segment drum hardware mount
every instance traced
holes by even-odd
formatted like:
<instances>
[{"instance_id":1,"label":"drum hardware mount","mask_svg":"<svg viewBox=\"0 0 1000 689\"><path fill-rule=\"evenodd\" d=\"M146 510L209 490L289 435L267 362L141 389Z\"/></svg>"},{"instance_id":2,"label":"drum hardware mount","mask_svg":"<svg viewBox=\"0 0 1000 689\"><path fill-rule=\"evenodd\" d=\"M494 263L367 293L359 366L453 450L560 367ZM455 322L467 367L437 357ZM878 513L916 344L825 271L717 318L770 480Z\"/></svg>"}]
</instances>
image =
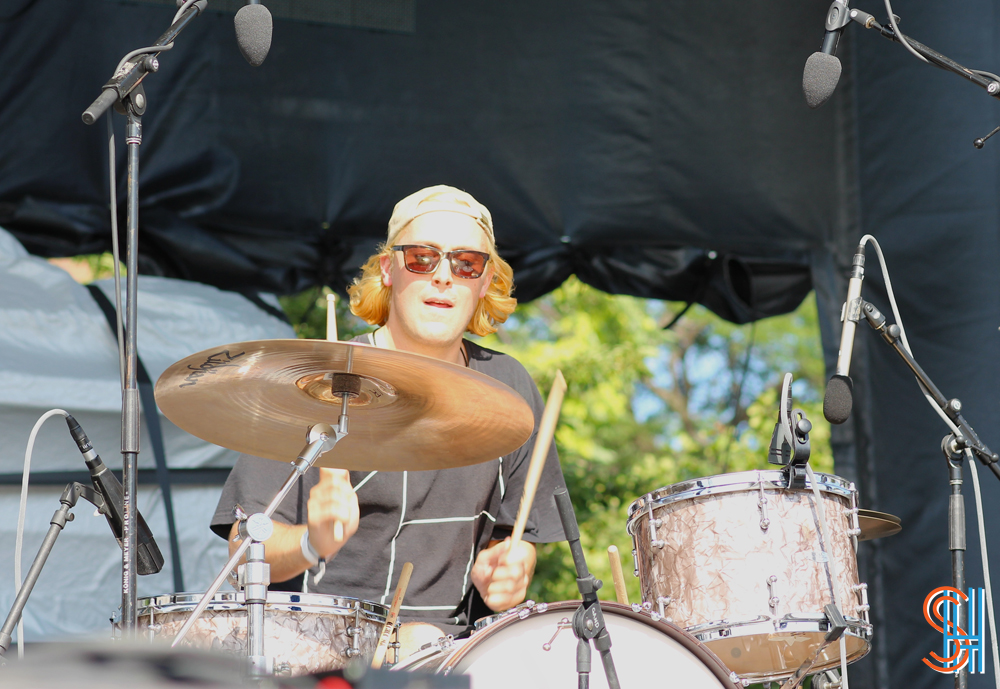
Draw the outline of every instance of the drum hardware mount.
<instances>
[{"instance_id":1,"label":"drum hardware mount","mask_svg":"<svg viewBox=\"0 0 1000 689\"><path fill-rule=\"evenodd\" d=\"M647 506L649 518L648 519L648 525L650 532L650 536L651 546L662 549L665 545L665 541L657 538L656 529L662 525L663 520L653 517L653 510L652 501L650 501Z\"/></svg>"},{"instance_id":2,"label":"drum hardware mount","mask_svg":"<svg viewBox=\"0 0 1000 689\"><path fill-rule=\"evenodd\" d=\"M760 514L760 519L759 526L762 531L767 531L769 527L770 523L767 512L767 507L764 489L764 481L760 471L757 471L759 492L758 501L758 507Z\"/></svg>"},{"instance_id":3,"label":"drum hardware mount","mask_svg":"<svg viewBox=\"0 0 1000 689\"><path fill-rule=\"evenodd\" d=\"M781 685L781 689L797 689L804 680L809 671L815 666L822 654L829 645L839 640L848 628L847 622L835 604L831 603L823 607L830 624L830 630L825 636L823 641L810 658L803 662L795 672Z\"/></svg>"},{"instance_id":4,"label":"drum hardware mount","mask_svg":"<svg viewBox=\"0 0 1000 689\"><path fill-rule=\"evenodd\" d=\"M345 631L346 635L351 638L351 647L346 652L347 657L351 659L361 655L360 644L360 636L362 632L361 621L361 612L358 608L355 612L355 617L354 624L347 627Z\"/></svg>"},{"instance_id":5,"label":"drum hardware mount","mask_svg":"<svg viewBox=\"0 0 1000 689\"><path fill-rule=\"evenodd\" d=\"M274 669L265 655L263 646L264 634L263 614L269 582L269 567L265 561L263 541L270 537L273 530L271 516L292 488L321 455L333 449L348 433L349 400L357 395L361 377L351 373L351 359L349 355L346 372L339 372L331 378L332 393L342 401L337 428L321 422L309 427L306 436L307 443L292 464L292 470L282 486L263 513L254 514L239 522L240 544L201 599L170 645L174 648L181 643L245 553L249 551L246 564L239 566L238 575L246 593L248 628L248 641L249 675L257 677L272 673ZM360 621L356 619L355 626L360 626Z\"/></svg>"},{"instance_id":6,"label":"drum hardware mount","mask_svg":"<svg viewBox=\"0 0 1000 689\"><path fill-rule=\"evenodd\" d=\"M673 621L666 616L666 609L672 601L672 597L668 596L659 596L656 598L659 610L659 616L669 622Z\"/></svg>"},{"instance_id":7,"label":"drum hardware mount","mask_svg":"<svg viewBox=\"0 0 1000 689\"><path fill-rule=\"evenodd\" d=\"M779 405L779 419L773 431L768 453L768 463L782 466L787 478L787 488L793 490L800 490L805 488L806 473L805 468L811 453L809 435L813 426L801 409L792 409L791 389L792 377L790 373L786 373L783 380L781 398Z\"/></svg>"},{"instance_id":8,"label":"drum hardware mount","mask_svg":"<svg viewBox=\"0 0 1000 689\"><path fill-rule=\"evenodd\" d=\"M599 598L596 593L604 584L589 571L581 544L578 525L570 498L565 488L558 488L553 495L566 538L570 548L577 574L577 584L582 600L573 617L572 628L578 640L576 656L576 665L579 689L589 689L589 676L591 668L591 651L589 641L593 641L600 654L609 689L621 689L611 652L612 641L606 625Z\"/></svg>"},{"instance_id":9,"label":"drum hardware mount","mask_svg":"<svg viewBox=\"0 0 1000 689\"><path fill-rule=\"evenodd\" d=\"M768 592L768 605L771 611L772 616L777 617L777 608L780 598L775 594L776 584L778 580L778 576L771 574L766 581Z\"/></svg>"},{"instance_id":10,"label":"drum hardware mount","mask_svg":"<svg viewBox=\"0 0 1000 689\"><path fill-rule=\"evenodd\" d=\"M74 520L74 515L71 511L81 497L94 505L100 513L104 514L106 510L104 499L95 489L79 483L74 482L67 484L59 499L60 506L50 519L50 526L36 555L18 591L10 611L0 631L0 667L5 666L4 656L12 641L12 634L49 554L66 523Z\"/></svg>"},{"instance_id":11,"label":"drum hardware mount","mask_svg":"<svg viewBox=\"0 0 1000 689\"><path fill-rule=\"evenodd\" d=\"M852 525L847 534L852 537L852 541L856 552L857 549L857 537L861 535L860 518L860 508L858 504L857 492L855 484L851 481L850 485L851 497L851 508L846 511Z\"/></svg>"},{"instance_id":12,"label":"drum hardware mount","mask_svg":"<svg viewBox=\"0 0 1000 689\"><path fill-rule=\"evenodd\" d=\"M547 642L542 645L542 649L545 651L551 651L552 645L559 634L559 633L565 629L572 629L573 626L569 618L565 617L560 619L557 625L556 630L552 637Z\"/></svg>"},{"instance_id":13,"label":"drum hardware mount","mask_svg":"<svg viewBox=\"0 0 1000 689\"><path fill-rule=\"evenodd\" d=\"M860 594L861 603L855 607L857 612L860 616L866 626L871 626L869 615L870 608L867 591L868 586L867 583L860 583L851 587L853 591Z\"/></svg>"}]
</instances>

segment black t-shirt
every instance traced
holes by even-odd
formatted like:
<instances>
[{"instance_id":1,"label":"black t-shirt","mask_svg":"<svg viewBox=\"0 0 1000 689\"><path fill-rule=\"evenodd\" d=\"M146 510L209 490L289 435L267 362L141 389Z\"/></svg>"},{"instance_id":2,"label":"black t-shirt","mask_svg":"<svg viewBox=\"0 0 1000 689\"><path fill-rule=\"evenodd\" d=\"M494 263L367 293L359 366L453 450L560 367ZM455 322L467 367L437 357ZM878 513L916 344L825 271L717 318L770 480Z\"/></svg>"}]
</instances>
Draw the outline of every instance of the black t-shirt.
<instances>
[{"instance_id":1,"label":"black t-shirt","mask_svg":"<svg viewBox=\"0 0 1000 689\"><path fill-rule=\"evenodd\" d=\"M474 619L473 606L481 605L469 575L476 556L491 540L509 536L515 521L544 403L534 383L522 365L511 357L465 341L470 367L512 387L529 402L535 417L535 431L523 446L502 458L476 465L432 471L377 472L350 471L360 505L360 524L357 532L325 567L321 580L315 581L322 564L295 580L271 586L276 590L299 590L358 598L389 605L404 562L413 562L414 569L400 612L401 619L432 622L454 633ZM212 530L226 538L234 521L233 506L238 503L249 513L263 511L291 471L287 463L242 455L231 472L212 520ZM552 494L564 482L553 442L550 448L523 539L532 542L553 542L565 539ZM319 470L312 467L274 513L275 520L291 524L306 523L309 491L318 482ZM470 400L468 404L489 404L489 400Z\"/></svg>"}]
</instances>

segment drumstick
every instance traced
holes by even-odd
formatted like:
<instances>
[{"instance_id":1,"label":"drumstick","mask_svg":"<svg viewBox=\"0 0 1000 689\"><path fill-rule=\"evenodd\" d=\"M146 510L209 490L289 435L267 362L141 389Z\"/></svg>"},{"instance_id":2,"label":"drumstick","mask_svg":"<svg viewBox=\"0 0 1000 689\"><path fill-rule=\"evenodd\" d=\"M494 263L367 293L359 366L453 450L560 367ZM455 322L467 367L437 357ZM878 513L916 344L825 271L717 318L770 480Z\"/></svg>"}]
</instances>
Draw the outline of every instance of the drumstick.
<instances>
[{"instance_id":1,"label":"drumstick","mask_svg":"<svg viewBox=\"0 0 1000 689\"><path fill-rule=\"evenodd\" d=\"M540 423L530 462L518 513L512 533L509 550L512 551L520 543L526 523L534 498L558 419L564 394L568 387L561 371L557 370Z\"/></svg>"},{"instance_id":2,"label":"drumstick","mask_svg":"<svg viewBox=\"0 0 1000 689\"><path fill-rule=\"evenodd\" d=\"M381 632L371 665L373 669L381 668L387 651L389 638L396 622L401 604L413 570L413 564L408 562L403 565L402 570L385 624Z\"/></svg>"},{"instance_id":3,"label":"drumstick","mask_svg":"<svg viewBox=\"0 0 1000 689\"><path fill-rule=\"evenodd\" d=\"M336 305L337 295L333 293L326 294L327 304L327 332L326 339L329 341L338 341L338 337L336 315Z\"/></svg>"},{"instance_id":4,"label":"drumstick","mask_svg":"<svg viewBox=\"0 0 1000 689\"><path fill-rule=\"evenodd\" d=\"M326 294L327 306L327 321L326 340L335 342L339 339L338 335L336 315L336 305L337 295L333 292ZM339 520L333 523L334 533L334 537L338 542L343 540L344 534L344 526Z\"/></svg>"},{"instance_id":5,"label":"drumstick","mask_svg":"<svg viewBox=\"0 0 1000 689\"><path fill-rule=\"evenodd\" d=\"M615 545L608 546L608 557L610 562L613 581L618 604L629 605L629 601L618 551Z\"/></svg>"}]
</instances>

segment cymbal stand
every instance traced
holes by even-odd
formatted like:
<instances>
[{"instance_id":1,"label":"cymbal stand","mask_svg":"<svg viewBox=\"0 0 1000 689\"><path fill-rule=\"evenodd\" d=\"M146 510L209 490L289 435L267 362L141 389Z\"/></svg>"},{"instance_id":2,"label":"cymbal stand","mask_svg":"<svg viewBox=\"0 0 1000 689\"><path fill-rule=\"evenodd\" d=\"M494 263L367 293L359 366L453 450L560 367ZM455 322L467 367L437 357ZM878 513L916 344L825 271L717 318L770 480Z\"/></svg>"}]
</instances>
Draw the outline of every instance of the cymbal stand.
<instances>
[{"instance_id":1,"label":"cymbal stand","mask_svg":"<svg viewBox=\"0 0 1000 689\"><path fill-rule=\"evenodd\" d=\"M578 677L578 689L589 689L589 676L591 668L591 657L590 640L594 640L594 645L600 653L608 684L610 689L621 689L611 653L611 640L596 591L602 586L602 582L589 572L580 542L579 529L571 501L565 488L560 488L553 494L566 537L570 547L577 573L577 584L583 600L574 614L572 625L574 633L578 639L576 662Z\"/></svg>"},{"instance_id":2,"label":"cymbal stand","mask_svg":"<svg viewBox=\"0 0 1000 689\"><path fill-rule=\"evenodd\" d=\"M334 373L334 393L341 396L341 414L336 428L326 424L317 424L309 428L306 445L292 464L292 471L281 488L263 512L254 514L241 521L239 526L240 544L201 599L170 645L175 648L182 642L246 551L250 551L245 565L240 566L239 582L244 588L247 607L249 673L253 676L262 676L272 672L263 648L263 614L269 580L269 566L264 560L264 541L270 536L273 528L271 516L295 484L321 455L332 449L348 432L348 404L351 397L356 396L360 382L353 373ZM337 390L338 382L345 389Z\"/></svg>"}]
</instances>

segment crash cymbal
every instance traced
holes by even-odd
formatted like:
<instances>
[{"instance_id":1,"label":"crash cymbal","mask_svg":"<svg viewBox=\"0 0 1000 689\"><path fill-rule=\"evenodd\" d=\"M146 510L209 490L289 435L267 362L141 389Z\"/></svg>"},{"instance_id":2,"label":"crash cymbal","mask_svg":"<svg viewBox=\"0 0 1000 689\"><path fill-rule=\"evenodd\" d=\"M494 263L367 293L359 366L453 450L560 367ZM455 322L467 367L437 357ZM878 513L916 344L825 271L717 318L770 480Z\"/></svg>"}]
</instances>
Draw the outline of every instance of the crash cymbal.
<instances>
[{"instance_id":1,"label":"crash cymbal","mask_svg":"<svg viewBox=\"0 0 1000 689\"><path fill-rule=\"evenodd\" d=\"M859 542L894 535L902 530L900 518L890 514L860 508L858 515L861 533L858 537Z\"/></svg>"},{"instance_id":2,"label":"crash cymbal","mask_svg":"<svg viewBox=\"0 0 1000 689\"><path fill-rule=\"evenodd\" d=\"M363 471L427 470L470 465L498 458L520 447L529 437L535 424L531 408L515 390L481 373L430 357L360 344L322 340L262 340L223 345L190 356L170 366L157 381L155 393L160 410L179 427L200 438L237 451L285 462L293 461L305 444L307 428L316 423L337 424L342 401L331 392L331 374L351 371L359 393L350 400L348 435L317 461L316 465Z\"/></svg>"}]
</instances>

